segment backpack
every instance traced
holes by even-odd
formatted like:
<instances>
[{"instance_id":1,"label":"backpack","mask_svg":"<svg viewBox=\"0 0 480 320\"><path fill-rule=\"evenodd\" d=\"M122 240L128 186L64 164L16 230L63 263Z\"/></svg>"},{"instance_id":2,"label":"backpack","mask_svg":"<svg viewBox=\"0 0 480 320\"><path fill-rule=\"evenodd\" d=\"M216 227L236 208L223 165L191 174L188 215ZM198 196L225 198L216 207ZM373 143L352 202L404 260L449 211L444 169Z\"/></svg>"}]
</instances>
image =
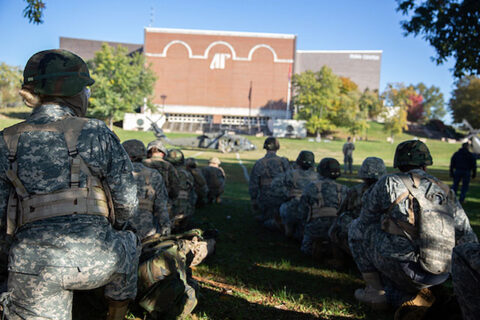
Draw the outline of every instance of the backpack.
<instances>
[{"instance_id":1,"label":"backpack","mask_svg":"<svg viewBox=\"0 0 480 320\"><path fill-rule=\"evenodd\" d=\"M401 232L389 232L391 233L403 235L409 239L418 250L419 258L419 263L424 270L433 274L442 274L450 271L452 251L455 245L455 223L453 214L455 204L451 193L449 187L442 183L431 178L427 178L430 184L427 188L425 194L418 189L421 177L414 173L398 174L408 191L401 195L395 201L390 208L397 204L408 197L410 199L409 206L407 210L409 215L408 222L395 221L395 219L388 217L389 221L393 222L394 226L382 222L382 228L388 232L396 229Z\"/></svg>"}]
</instances>

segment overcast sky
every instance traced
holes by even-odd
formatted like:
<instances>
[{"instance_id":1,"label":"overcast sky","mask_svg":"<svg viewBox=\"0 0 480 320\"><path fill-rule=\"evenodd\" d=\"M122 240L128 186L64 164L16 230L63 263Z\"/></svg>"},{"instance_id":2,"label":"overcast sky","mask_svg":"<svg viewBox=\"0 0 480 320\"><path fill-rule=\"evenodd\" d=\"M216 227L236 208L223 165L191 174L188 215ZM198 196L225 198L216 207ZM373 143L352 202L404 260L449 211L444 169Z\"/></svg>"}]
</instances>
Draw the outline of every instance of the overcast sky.
<instances>
[{"instance_id":1,"label":"overcast sky","mask_svg":"<svg viewBox=\"0 0 480 320\"><path fill-rule=\"evenodd\" d=\"M451 70L453 63L438 66L430 59L436 53L422 38L404 37L399 22L404 19L396 10L396 0L258 0L221 1L213 0L138 0L134 1L120 0L44 0L46 7L43 25L30 24L22 15L26 2L21 0L0 0L0 61L12 65L24 66L30 56L37 51L59 47L59 36L89 39L143 44L145 27L176 28L297 34L297 50L383 50L380 89L384 90L387 83L400 82L411 84L422 82L429 86L434 85L440 87L447 103L453 89L454 79Z\"/></svg>"}]
</instances>

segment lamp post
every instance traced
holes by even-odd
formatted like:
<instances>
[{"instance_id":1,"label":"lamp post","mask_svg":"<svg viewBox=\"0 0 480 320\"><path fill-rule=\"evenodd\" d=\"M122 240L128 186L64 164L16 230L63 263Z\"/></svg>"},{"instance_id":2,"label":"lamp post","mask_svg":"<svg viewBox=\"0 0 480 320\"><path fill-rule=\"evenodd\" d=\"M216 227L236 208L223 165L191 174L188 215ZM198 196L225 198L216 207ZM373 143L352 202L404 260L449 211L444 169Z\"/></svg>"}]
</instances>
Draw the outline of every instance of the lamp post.
<instances>
[{"instance_id":1,"label":"lamp post","mask_svg":"<svg viewBox=\"0 0 480 320\"><path fill-rule=\"evenodd\" d=\"M165 101L167 97L167 95L163 94L159 97L162 99L162 113L165 113Z\"/></svg>"}]
</instances>

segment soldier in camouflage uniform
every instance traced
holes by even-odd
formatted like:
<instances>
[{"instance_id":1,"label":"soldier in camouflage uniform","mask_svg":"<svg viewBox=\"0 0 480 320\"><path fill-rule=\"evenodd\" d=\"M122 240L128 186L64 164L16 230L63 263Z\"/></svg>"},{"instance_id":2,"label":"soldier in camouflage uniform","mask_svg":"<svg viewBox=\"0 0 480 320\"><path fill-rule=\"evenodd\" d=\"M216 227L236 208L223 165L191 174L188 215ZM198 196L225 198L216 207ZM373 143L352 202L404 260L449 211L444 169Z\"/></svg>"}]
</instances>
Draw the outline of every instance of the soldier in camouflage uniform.
<instances>
[{"instance_id":1,"label":"soldier in camouflage uniform","mask_svg":"<svg viewBox=\"0 0 480 320\"><path fill-rule=\"evenodd\" d=\"M347 191L347 187L334 181L340 176L340 165L338 161L332 158L323 158L317 167L317 172L322 176L318 180L307 185L304 190L301 197L299 209L305 218L305 223L304 234L301 247L302 252L308 255L314 255L314 244L316 248L315 256L318 257L330 246L330 240L328 235L328 231L334 221L338 211L346 197Z\"/></svg>"},{"instance_id":2,"label":"soldier in camouflage uniform","mask_svg":"<svg viewBox=\"0 0 480 320\"><path fill-rule=\"evenodd\" d=\"M220 198L224 191L225 179L225 174L224 169L218 166L222 163L217 157L214 157L209 160L209 165L202 168L202 173L206 180L209 189L208 198L208 202L211 203L214 201L217 203L221 203L221 198Z\"/></svg>"},{"instance_id":3,"label":"soldier in camouflage uniform","mask_svg":"<svg viewBox=\"0 0 480 320\"><path fill-rule=\"evenodd\" d=\"M178 195L179 191L179 178L177 173L173 165L164 159L168 156L168 151L159 139L151 142L147 146L147 158L143 162L144 165L150 168L156 169L162 176L168 193L169 200L167 205L169 213L171 214L171 210L173 203L176 199Z\"/></svg>"},{"instance_id":4,"label":"soldier in camouflage uniform","mask_svg":"<svg viewBox=\"0 0 480 320\"><path fill-rule=\"evenodd\" d=\"M95 83L90 77L86 64L81 58L66 50L48 50L37 53L30 58L24 70L24 82L20 92L26 104L34 109L24 122L5 129L0 135L0 215L4 232L14 237L9 256L8 292L1 295L4 312L8 319L71 319L73 290L88 290L106 285L105 294L109 301L109 314L107 319L123 319L127 310L129 300L135 298L137 287L137 270L140 248L137 236L132 231L120 231L132 214L137 202L137 192L130 161L116 136L102 121L84 118L87 109L89 92L85 87Z\"/></svg>"},{"instance_id":5,"label":"soldier in camouflage uniform","mask_svg":"<svg viewBox=\"0 0 480 320\"><path fill-rule=\"evenodd\" d=\"M374 307L383 308L389 303L394 306L402 306L397 310L396 319L412 316L420 319L428 307L432 305L435 299L428 287L442 283L448 278L453 247L456 243L477 242L477 238L471 228L468 218L450 188L425 171L427 166L432 164L432 158L426 145L417 139L399 143L395 152L394 167L398 167L401 173L385 175L363 196L360 217L353 221L349 229L349 245L355 261L366 283L366 288L354 291L356 299ZM409 315L412 310L415 314Z\"/></svg>"},{"instance_id":6,"label":"soldier in camouflage uniform","mask_svg":"<svg viewBox=\"0 0 480 320\"><path fill-rule=\"evenodd\" d=\"M207 203L207 196L209 191L207 183L203 175L201 170L196 166L198 166L196 160L193 158L186 158L185 163L186 169L191 173L194 179L194 188L197 195L197 199L196 206L201 207Z\"/></svg>"},{"instance_id":7,"label":"soldier in camouflage uniform","mask_svg":"<svg viewBox=\"0 0 480 320\"><path fill-rule=\"evenodd\" d=\"M301 216L298 210L299 202L302 192L306 185L318 179L318 174L314 171L315 161L314 154L310 151L301 151L296 160L297 168L289 170L279 175L273 179L270 190L271 194L270 198L274 199L274 203L279 205L279 211L281 220L287 237L292 237L298 240L302 240L304 227L303 223L305 219ZM271 224L276 222L271 218Z\"/></svg>"},{"instance_id":8,"label":"soldier in camouflage uniform","mask_svg":"<svg viewBox=\"0 0 480 320\"><path fill-rule=\"evenodd\" d=\"M194 187L194 179L191 173L184 166L185 163L184 156L181 150L177 149L170 149L166 160L173 164L178 175L179 179L179 192L178 196L173 203L172 212L170 216L171 220L175 223L175 227L178 228L187 224L187 218L193 216L195 209L195 205L197 198Z\"/></svg>"},{"instance_id":9,"label":"soldier in camouflage uniform","mask_svg":"<svg viewBox=\"0 0 480 320\"><path fill-rule=\"evenodd\" d=\"M386 168L382 159L375 157L369 157L364 160L357 176L362 179L363 183L358 184L348 189L346 200L343 204L339 211L339 215L332 226L329 231L329 235L332 242L347 254L351 256L350 250L348 244L348 230L351 222L359 216L361 211L363 194L382 176L386 173Z\"/></svg>"},{"instance_id":10,"label":"soldier in camouflage uniform","mask_svg":"<svg viewBox=\"0 0 480 320\"><path fill-rule=\"evenodd\" d=\"M454 248L452 258L452 272L453 288L461 309L464 320L473 320L480 319L480 243L465 243Z\"/></svg>"},{"instance_id":11,"label":"soldier in camouflage uniform","mask_svg":"<svg viewBox=\"0 0 480 320\"><path fill-rule=\"evenodd\" d=\"M266 156L256 161L251 172L249 182L249 191L252 207L258 221L262 222L279 215L269 205L268 192L271 182L277 175L287 171L289 168L289 163L287 158L277 156L276 153L280 147L279 141L273 137L269 137L265 140L263 148L267 150Z\"/></svg>"},{"instance_id":12,"label":"soldier in camouflage uniform","mask_svg":"<svg viewBox=\"0 0 480 320\"><path fill-rule=\"evenodd\" d=\"M128 221L136 231L138 236L142 240L157 233L164 235L169 235L171 230L171 224L167 209L168 194L162 177L158 172L143 165L142 162L146 155L146 150L143 142L133 139L122 142L122 145L129 155L133 166L133 173L137 186L137 195L139 202L133 217Z\"/></svg>"}]
</instances>

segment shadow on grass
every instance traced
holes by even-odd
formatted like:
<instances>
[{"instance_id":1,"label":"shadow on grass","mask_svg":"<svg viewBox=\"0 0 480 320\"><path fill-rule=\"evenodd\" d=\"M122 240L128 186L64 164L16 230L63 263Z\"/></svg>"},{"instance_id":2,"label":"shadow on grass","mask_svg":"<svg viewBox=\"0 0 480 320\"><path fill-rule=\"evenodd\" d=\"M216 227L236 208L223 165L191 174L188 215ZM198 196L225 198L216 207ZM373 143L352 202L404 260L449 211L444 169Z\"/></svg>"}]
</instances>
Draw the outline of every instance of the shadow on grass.
<instances>
[{"instance_id":1,"label":"shadow on grass","mask_svg":"<svg viewBox=\"0 0 480 320\"><path fill-rule=\"evenodd\" d=\"M194 313L204 315L213 320L223 320L230 319L234 320L257 319L278 319L293 320L322 319L309 314L272 307L250 302L244 299L203 287L199 291L199 303ZM350 317L334 316L330 316L324 319L351 319Z\"/></svg>"}]
</instances>

